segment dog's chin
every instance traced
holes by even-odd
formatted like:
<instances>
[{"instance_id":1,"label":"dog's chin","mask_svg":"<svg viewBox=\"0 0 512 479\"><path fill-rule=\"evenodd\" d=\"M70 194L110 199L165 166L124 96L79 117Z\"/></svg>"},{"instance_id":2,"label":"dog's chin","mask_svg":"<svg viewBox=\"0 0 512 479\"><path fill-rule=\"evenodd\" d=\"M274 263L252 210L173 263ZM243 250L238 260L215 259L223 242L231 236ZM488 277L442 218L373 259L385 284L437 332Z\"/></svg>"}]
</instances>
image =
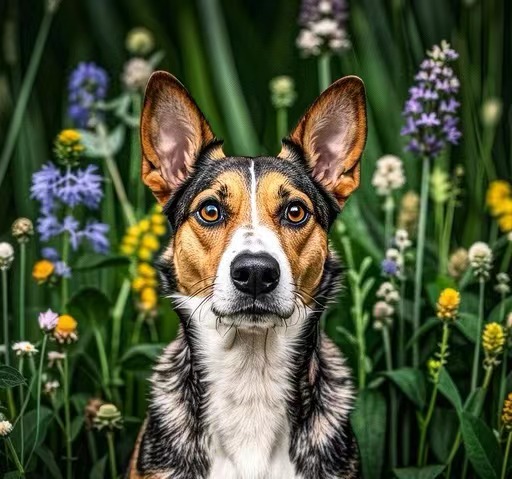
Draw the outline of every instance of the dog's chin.
<instances>
[{"instance_id":1,"label":"dog's chin","mask_svg":"<svg viewBox=\"0 0 512 479\"><path fill-rule=\"evenodd\" d=\"M278 327L287 325L287 321L292 315L294 311L293 306L289 308L279 307L276 305L250 301L249 302L232 303L228 306L212 304L212 311L224 325L232 326L238 329L246 330L256 332L270 328Z\"/></svg>"}]
</instances>

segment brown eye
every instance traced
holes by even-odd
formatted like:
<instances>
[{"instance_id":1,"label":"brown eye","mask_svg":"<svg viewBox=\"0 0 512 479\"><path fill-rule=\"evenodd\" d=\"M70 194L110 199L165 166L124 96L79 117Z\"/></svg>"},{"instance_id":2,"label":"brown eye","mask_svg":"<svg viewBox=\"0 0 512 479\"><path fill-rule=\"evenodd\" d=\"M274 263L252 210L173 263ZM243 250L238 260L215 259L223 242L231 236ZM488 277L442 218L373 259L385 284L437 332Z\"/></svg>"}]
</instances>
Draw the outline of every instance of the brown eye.
<instances>
[{"instance_id":1,"label":"brown eye","mask_svg":"<svg viewBox=\"0 0 512 479\"><path fill-rule=\"evenodd\" d=\"M221 218L221 212L220 207L217 203L213 202L209 202L200 207L198 212L198 216L200 220L206 223L210 224L218 222Z\"/></svg>"},{"instance_id":2,"label":"brown eye","mask_svg":"<svg viewBox=\"0 0 512 479\"><path fill-rule=\"evenodd\" d=\"M301 203L297 202L292 202L287 208L285 213L285 217L287 221L295 225L303 223L308 219L309 214L306 209Z\"/></svg>"}]
</instances>

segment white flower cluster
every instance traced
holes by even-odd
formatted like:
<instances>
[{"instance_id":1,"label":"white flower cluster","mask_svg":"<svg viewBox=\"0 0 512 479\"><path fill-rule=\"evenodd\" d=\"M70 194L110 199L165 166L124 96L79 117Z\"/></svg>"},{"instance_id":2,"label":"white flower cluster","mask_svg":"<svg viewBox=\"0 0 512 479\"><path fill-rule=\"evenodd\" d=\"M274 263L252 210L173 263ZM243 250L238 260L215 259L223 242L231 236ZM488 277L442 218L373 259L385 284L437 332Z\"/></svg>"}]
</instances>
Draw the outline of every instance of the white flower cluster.
<instances>
[{"instance_id":1,"label":"white flower cluster","mask_svg":"<svg viewBox=\"0 0 512 479\"><path fill-rule=\"evenodd\" d=\"M5 270L9 269L14 259L14 250L11 244L6 242L0 242L0 270Z\"/></svg>"},{"instance_id":2,"label":"white flower cluster","mask_svg":"<svg viewBox=\"0 0 512 479\"><path fill-rule=\"evenodd\" d=\"M403 168L403 163L399 157L392 155L385 155L376 161L376 168L372 180L372 184L376 189L377 194L381 196L388 196L394 191L404 186L405 182L405 176Z\"/></svg>"},{"instance_id":3,"label":"white flower cluster","mask_svg":"<svg viewBox=\"0 0 512 479\"><path fill-rule=\"evenodd\" d=\"M375 304L373 308L373 313L374 321L373 325L376 330L380 330L386 327L390 327L392 323L392 318L395 313L395 304L400 301L400 296L394 285L390 282L385 282L380 285L376 293L376 297L380 299Z\"/></svg>"},{"instance_id":4,"label":"white flower cluster","mask_svg":"<svg viewBox=\"0 0 512 479\"><path fill-rule=\"evenodd\" d=\"M138 57L136 57L129 60L125 63L123 72L121 78L123 83L127 89L135 91L144 89L153 71L153 68L149 61Z\"/></svg>"},{"instance_id":5,"label":"white flower cluster","mask_svg":"<svg viewBox=\"0 0 512 479\"><path fill-rule=\"evenodd\" d=\"M468 252L468 257L470 265L473 269L475 276L482 280L488 279L490 270L492 269L493 259L493 254L491 249L486 243L482 242L475 242L470 248Z\"/></svg>"},{"instance_id":6,"label":"white flower cluster","mask_svg":"<svg viewBox=\"0 0 512 479\"><path fill-rule=\"evenodd\" d=\"M347 32L344 27L333 16L332 5L330 1L325 0L318 3L318 18L307 23L301 30L296 42L297 46L305 56L313 56L320 55L323 51L340 52L349 49L351 45Z\"/></svg>"},{"instance_id":7,"label":"white flower cluster","mask_svg":"<svg viewBox=\"0 0 512 479\"><path fill-rule=\"evenodd\" d=\"M12 345L12 350L15 352L16 356L30 356L28 357L35 355L38 351L33 344L27 341L19 341L21 342L17 342Z\"/></svg>"},{"instance_id":8,"label":"white flower cluster","mask_svg":"<svg viewBox=\"0 0 512 479\"><path fill-rule=\"evenodd\" d=\"M404 251L410 247L411 247L412 243L409 238L409 234L406 230L402 229L398 229L395 233L394 239L394 243L397 249L403 254Z\"/></svg>"},{"instance_id":9,"label":"white flower cluster","mask_svg":"<svg viewBox=\"0 0 512 479\"><path fill-rule=\"evenodd\" d=\"M0 420L0 436L4 437L8 436L11 432L13 428L13 426L11 422L7 420Z\"/></svg>"}]
</instances>

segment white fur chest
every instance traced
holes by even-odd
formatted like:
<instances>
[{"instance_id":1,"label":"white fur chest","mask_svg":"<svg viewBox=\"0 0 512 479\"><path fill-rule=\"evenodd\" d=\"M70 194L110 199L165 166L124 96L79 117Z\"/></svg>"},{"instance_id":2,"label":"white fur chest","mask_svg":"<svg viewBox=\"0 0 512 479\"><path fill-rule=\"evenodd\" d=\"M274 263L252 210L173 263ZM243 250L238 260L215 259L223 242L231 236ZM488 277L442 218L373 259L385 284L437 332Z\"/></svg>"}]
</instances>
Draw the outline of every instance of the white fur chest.
<instances>
[{"instance_id":1,"label":"white fur chest","mask_svg":"<svg viewBox=\"0 0 512 479\"><path fill-rule=\"evenodd\" d=\"M250 333L222 326L218 329L205 329L202 344L207 346L203 356L207 368L208 396L207 419L212 440L210 479L296 479L294 469L289 458L289 427L287 417L287 399L289 384L288 356L287 345L290 339L284 331L269 330L265 333Z\"/></svg>"}]
</instances>

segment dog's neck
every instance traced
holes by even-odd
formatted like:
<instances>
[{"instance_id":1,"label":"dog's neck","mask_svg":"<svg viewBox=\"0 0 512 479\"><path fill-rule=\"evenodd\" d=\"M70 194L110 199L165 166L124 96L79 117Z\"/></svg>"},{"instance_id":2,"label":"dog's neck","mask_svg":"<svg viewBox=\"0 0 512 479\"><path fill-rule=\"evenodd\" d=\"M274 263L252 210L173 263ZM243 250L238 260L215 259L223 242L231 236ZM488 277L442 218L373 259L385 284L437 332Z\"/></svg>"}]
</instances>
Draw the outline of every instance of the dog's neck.
<instances>
[{"instance_id":1,"label":"dog's neck","mask_svg":"<svg viewBox=\"0 0 512 479\"><path fill-rule=\"evenodd\" d=\"M244 329L235 327L231 322L224 322L209 312L195 315L190 326L194 329L196 358L199 367L204 370L204 380L207 398L206 421L218 462L212 466L219 468L219 473L226 467L225 462L231 462L236 465L241 477L265 477L271 467L282 470L291 467L288 454L290 429L288 410L293 394L293 385L297 382L296 359L299 340L308 310L297 310L285 325L268 329Z\"/></svg>"}]
</instances>

